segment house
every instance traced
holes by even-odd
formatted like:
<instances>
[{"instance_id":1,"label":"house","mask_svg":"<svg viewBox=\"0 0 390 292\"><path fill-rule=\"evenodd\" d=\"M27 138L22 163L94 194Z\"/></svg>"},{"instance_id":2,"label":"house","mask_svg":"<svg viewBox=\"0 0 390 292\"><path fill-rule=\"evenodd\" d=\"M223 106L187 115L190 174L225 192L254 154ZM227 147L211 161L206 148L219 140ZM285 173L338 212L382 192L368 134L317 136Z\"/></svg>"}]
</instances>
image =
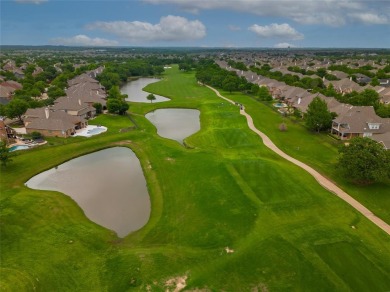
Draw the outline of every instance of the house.
<instances>
[{"instance_id":1,"label":"house","mask_svg":"<svg viewBox=\"0 0 390 292\"><path fill-rule=\"evenodd\" d=\"M31 134L33 132L40 132L42 135L52 137L68 137L74 134L77 129L83 128L87 126L86 120L82 118L77 116L73 116L68 114L63 111L54 111L48 107L44 108L28 109L24 116L24 122L27 134Z\"/></svg>"},{"instance_id":2,"label":"house","mask_svg":"<svg viewBox=\"0 0 390 292\"><path fill-rule=\"evenodd\" d=\"M382 134L373 135L371 138L381 144L387 150L389 150L390 148L390 131Z\"/></svg>"},{"instance_id":3,"label":"house","mask_svg":"<svg viewBox=\"0 0 390 292\"><path fill-rule=\"evenodd\" d=\"M379 79L380 86L386 87L390 87L390 79Z\"/></svg>"},{"instance_id":4,"label":"house","mask_svg":"<svg viewBox=\"0 0 390 292\"><path fill-rule=\"evenodd\" d=\"M336 135L343 140L350 139L354 137L370 137L377 134L382 134L390 131L390 126L389 119L384 119L376 115L373 106L351 106L349 110L346 113L335 118L332 125L331 133Z\"/></svg>"},{"instance_id":5,"label":"house","mask_svg":"<svg viewBox=\"0 0 390 292\"><path fill-rule=\"evenodd\" d=\"M54 105L51 108L52 110L57 111L62 111L68 114L73 116L77 116L84 119L88 119L93 118L96 114L96 110L93 106L88 103L84 102L81 101L81 99L71 98L68 96L64 96L66 97L60 97L54 101Z\"/></svg>"},{"instance_id":6,"label":"house","mask_svg":"<svg viewBox=\"0 0 390 292\"><path fill-rule=\"evenodd\" d=\"M350 93L353 91L360 92L364 90L360 85L353 81L352 82L352 78L345 78L340 80L334 81L326 81L323 83L327 86L330 84L332 84L334 88L338 93L343 94Z\"/></svg>"},{"instance_id":7,"label":"house","mask_svg":"<svg viewBox=\"0 0 390 292\"><path fill-rule=\"evenodd\" d=\"M22 85L20 83L13 81L6 81L0 83L0 103L3 104L7 104L10 100L14 91L22 88Z\"/></svg>"}]
</instances>

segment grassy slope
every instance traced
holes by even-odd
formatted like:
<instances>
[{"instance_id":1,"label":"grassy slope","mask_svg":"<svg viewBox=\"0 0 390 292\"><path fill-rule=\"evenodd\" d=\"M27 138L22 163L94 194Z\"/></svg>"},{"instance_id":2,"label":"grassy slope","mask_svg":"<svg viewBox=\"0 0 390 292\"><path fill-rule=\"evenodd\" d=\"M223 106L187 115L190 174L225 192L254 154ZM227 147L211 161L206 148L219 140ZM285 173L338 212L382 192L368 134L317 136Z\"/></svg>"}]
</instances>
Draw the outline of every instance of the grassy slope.
<instances>
[{"instance_id":1,"label":"grassy slope","mask_svg":"<svg viewBox=\"0 0 390 292\"><path fill-rule=\"evenodd\" d=\"M291 120L284 118L278 113L269 109L270 108L242 94L231 94L224 91L225 96L227 96L246 105L247 112L252 115L256 127L268 135L278 147L290 155L312 166L334 181L352 196L363 204L389 224L390 224L390 181L366 186L357 186L351 183L346 182L344 179L339 177L335 165L337 161L338 153L338 146L340 142L324 134L311 133L304 128L301 124L292 122ZM281 132L278 128L281 122L287 123L288 132Z\"/></svg>"},{"instance_id":2,"label":"grassy slope","mask_svg":"<svg viewBox=\"0 0 390 292\"><path fill-rule=\"evenodd\" d=\"M208 288L212 290L246 291L252 288L275 290L337 291L380 291L389 290L390 260L389 237L347 205L324 190L307 174L266 149L257 136L248 130L244 118L238 114L238 108L221 101L210 90L197 85L192 74L183 74L174 68L167 72L165 81L149 85L148 90L173 98L170 102L151 104L131 104L131 110L139 129L120 134L118 130L132 125L128 118L100 116L96 122L109 127L109 132L92 138L50 139L51 145L38 149L21 153L1 175L1 288L6 291L32 290L33 285L42 291L110 291L143 290L161 291L169 278L186 275L188 288ZM145 227L122 240L117 239L112 233L87 220L72 200L58 193L29 190L22 185L31 176L75 156L119 144L131 147L141 161L151 194L152 210L151 218ZM185 149L179 143L156 136L156 129L142 116L148 111L163 107L187 107L201 110L202 131L185 140L193 149ZM227 246L236 252L228 254L223 250Z\"/></svg>"}]
</instances>

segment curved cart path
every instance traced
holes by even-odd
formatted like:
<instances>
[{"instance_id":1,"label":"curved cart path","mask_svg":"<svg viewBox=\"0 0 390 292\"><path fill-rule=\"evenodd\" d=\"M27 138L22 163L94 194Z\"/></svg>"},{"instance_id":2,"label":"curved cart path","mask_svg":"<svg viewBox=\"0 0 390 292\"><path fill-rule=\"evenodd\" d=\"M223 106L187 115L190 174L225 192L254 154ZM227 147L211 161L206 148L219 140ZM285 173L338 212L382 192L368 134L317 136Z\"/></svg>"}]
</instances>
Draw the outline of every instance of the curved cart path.
<instances>
[{"instance_id":1,"label":"curved cart path","mask_svg":"<svg viewBox=\"0 0 390 292\"><path fill-rule=\"evenodd\" d=\"M371 221L384 231L390 236L390 225L385 222L381 219L375 215L368 209L349 195L328 179L315 170L311 167L296 159L288 155L278 148L270 139L270 138L260 131L254 126L253 120L251 116L244 111L246 110L242 107L239 113L246 117L249 128L256 133L262 138L264 145L282 157L300 167L306 171L314 177L318 182L322 186L349 204ZM215 89L209 86L206 86L215 92L218 96L233 104L235 104L233 101L223 96Z\"/></svg>"}]
</instances>

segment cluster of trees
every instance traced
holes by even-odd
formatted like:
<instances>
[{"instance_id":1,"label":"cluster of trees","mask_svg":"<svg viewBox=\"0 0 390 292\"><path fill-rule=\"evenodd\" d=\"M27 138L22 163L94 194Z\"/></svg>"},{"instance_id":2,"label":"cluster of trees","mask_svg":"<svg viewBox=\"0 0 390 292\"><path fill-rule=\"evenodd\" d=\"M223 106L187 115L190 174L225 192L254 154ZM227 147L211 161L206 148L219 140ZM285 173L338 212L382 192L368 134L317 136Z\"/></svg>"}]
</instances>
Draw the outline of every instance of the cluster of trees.
<instances>
[{"instance_id":1,"label":"cluster of trees","mask_svg":"<svg viewBox=\"0 0 390 292\"><path fill-rule=\"evenodd\" d=\"M322 78L313 78L306 76L302 78L296 75L290 74L284 74L279 71L270 72L271 68L268 64L265 64L260 67L250 66L250 70L260 75L286 83L288 85L302 88L311 90L313 92L318 92L325 88L326 88L323 82Z\"/></svg>"},{"instance_id":2,"label":"cluster of trees","mask_svg":"<svg viewBox=\"0 0 390 292\"><path fill-rule=\"evenodd\" d=\"M222 88L222 89L230 92L235 91L252 91L252 84L247 81L245 77L240 77L234 72L223 69L216 64L211 60L204 60L199 62L196 73L196 77L199 82L210 85L217 88Z\"/></svg>"},{"instance_id":3,"label":"cluster of trees","mask_svg":"<svg viewBox=\"0 0 390 292\"><path fill-rule=\"evenodd\" d=\"M124 115L129 108L129 104L126 101L127 95L120 92L119 86L115 85L108 91L107 102L107 108L108 112L115 114Z\"/></svg>"},{"instance_id":4,"label":"cluster of trees","mask_svg":"<svg viewBox=\"0 0 390 292\"><path fill-rule=\"evenodd\" d=\"M155 65L147 59L131 59L124 62L110 62L106 64L104 71L96 77L102 85L107 89L105 90L110 90L114 86L119 86L123 83L126 82L129 77L134 76L150 76L157 75L161 74L164 70L163 66L159 65Z\"/></svg>"}]
</instances>

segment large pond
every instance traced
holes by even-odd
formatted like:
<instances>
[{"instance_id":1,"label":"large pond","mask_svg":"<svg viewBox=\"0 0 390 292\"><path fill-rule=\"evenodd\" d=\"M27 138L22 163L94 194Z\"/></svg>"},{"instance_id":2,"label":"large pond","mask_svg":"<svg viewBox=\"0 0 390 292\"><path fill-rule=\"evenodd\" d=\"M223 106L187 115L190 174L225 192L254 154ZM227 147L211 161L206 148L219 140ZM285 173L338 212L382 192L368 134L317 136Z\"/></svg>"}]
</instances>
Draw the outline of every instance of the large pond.
<instances>
[{"instance_id":1,"label":"large pond","mask_svg":"<svg viewBox=\"0 0 390 292\"><path fill-rule=\"evenodd\" d=\"M167 138L175 140L182 144L184 139L200 130L200 113L198 110L188 109L174 109L159 109L152 112L146 114L146 118L156 126L158 135Z\"/></svg>"},{"instance_id":2,"label":"large pond","mask_svg":"<svg viewBox=\"0 0 390 292\"><path fill-rule=\"evenodd\" d=\"M126 101L137 102L151 102L146 98L150 93L143 91L143 88L147 86L149 84L154 83L160 81L160 79L154 78L139 78L139 79L127 82L124 86L122 86L120 90L121 90L122 94L127 94L129 98L126 98ZM154 94L154 95L156 99L152 102L159 102L167 101L171 100L167 98L159 95Z\"/></svg>"},{"instance_id":3,"label":"large pond","mask_svg":"<svg viewBox=\"0 0 390 292\"><path fill-rule=\"evenodd\" d=\"M26 182L27 186L34 189L59 191L73 198L82 209L87 217L94 222L116 232L119 237L123 237L134 231L139 229L147 223L150 213L150 200L145 180L140 163L133 151L124 147L116 147L103 150L74 159L35 176Z\"/></svg>"}]
</instances>

